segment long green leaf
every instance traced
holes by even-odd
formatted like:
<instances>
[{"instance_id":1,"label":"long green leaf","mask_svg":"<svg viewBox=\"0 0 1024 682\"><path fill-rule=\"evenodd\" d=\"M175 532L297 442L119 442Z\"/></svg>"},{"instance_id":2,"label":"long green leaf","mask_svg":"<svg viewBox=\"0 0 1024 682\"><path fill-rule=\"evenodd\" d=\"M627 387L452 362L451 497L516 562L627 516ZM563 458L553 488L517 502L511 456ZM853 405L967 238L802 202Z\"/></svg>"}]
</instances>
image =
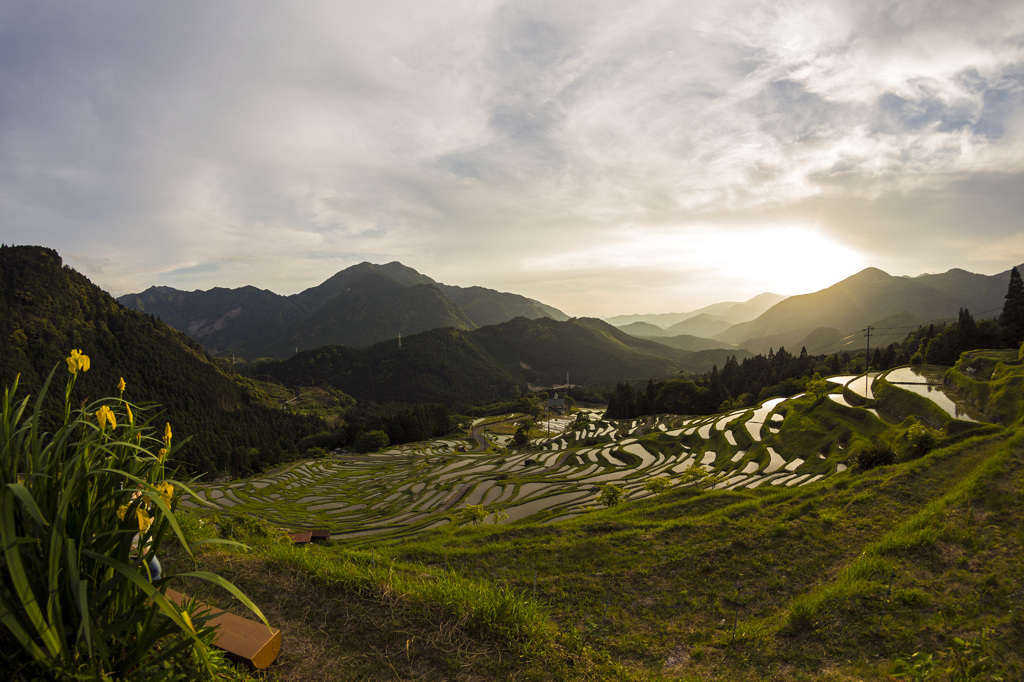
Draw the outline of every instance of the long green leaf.
<instances>
[{"instance_id":1,"label":"long green leaf","mask_svg":"<svg viewBox=\"0 0 1024 682\"><path fill-rule=\"evenodd\" d=\"M46 653L31 637L10 609L5 609L0 612L0 621L28 653L36 660L43 660L47 658Z\"/></svg>"},{"instance_id":2,"label":"long green leaf","mask_svg":"<svg viewBox=\"0 0 1024 682\"><path fill-rule=\"evenodd\" d=\"M83 554L97 561L106 565L133 583L143 591L163 613L175 623L184 634L192 639L199 647L200 654L206 664L208 671L212 673L211 665L206 655L206 646L191 627L187 623L176 606L166 596L151 583L134 567L102 554L83 548Z\"/></svg>"},{"instance_id":3,"label":"long green leaf","mask_svg":"<svg viewBox=\"0 0 1024 682\"><path fill-rule=\"evenodd\" d=\"M79 636L85 638L87 650L91 657L93 651L92 620L88 602L89 588L89 581L81 578L75 540L69 538L65 546L66 565L69 573L68 582L72 595L73 604L77 608L79 620Z\"/></svg>"},{"instance_id":4,"label":"long green leaf","mask_svg":"<svg viewBox=\"0 0 1024 682\"><path fill-rule=\"evenodd\" d=\"M24 484L18 483L10 483L7 487L11 490L32 517L39 525L45 527L50 525L43 515L31 493Z\"/></svg>"},{"instance_id":5,"label":"long green leaf","mask_svg":"<svg viewBox=\"0 0 1024 682\"><path fill-rule=\"evenodd\" d=\"M176 577L194 577L219 586L226 590L242 602L244 606L254 613L269 629L272 629L267 619L259 608L236 586L221 576L211 572L205 571L191 571L193 572L179 573Z\"/></svg>"},{"instance_id":6,"label":"long green leaf","mask_svg":"<svg viewBox=\"0 0 1024 682\"><path fill-rule=\"evenodd\" d=\"M43 401L55 372L57 368L56 364L46 378L38 394L34 408L34 415L39 415L43 413ZM38 448L39 438L38 430L39 426L39 419L30 419L30 429L28 454L32 454L32 450ZM33 458L31 472L42 467L41 457L37 457Z\"/></svg>"},{"instance_id":7,"label":"long green leaf","mask_svg":"<svg viewBox=\"0 0 1024 682\"><path fill-rule=\"evenodd\" d=\"M63 651L63 646L52 625L46 621L26 573L21 554L17 549L16 537L14 499L12 494L0 492L3 503L3 519L0 525L0 538L2 538L7 569L15 593L21 605L51 657L58 658Z\"/></svg>"}]
</instances>

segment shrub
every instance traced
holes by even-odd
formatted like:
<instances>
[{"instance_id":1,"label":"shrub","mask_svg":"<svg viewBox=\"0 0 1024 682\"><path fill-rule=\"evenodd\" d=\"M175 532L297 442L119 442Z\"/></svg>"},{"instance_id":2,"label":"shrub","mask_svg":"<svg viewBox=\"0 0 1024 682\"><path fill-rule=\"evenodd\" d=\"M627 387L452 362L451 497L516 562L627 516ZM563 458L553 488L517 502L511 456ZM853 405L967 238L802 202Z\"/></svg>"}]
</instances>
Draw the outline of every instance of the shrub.
<instances>
[{"instance_id":1,"label":"shrub","mask_svg":"<svg viewBox=\"0 0 1024 682\"><path fill-rule=\"evenodd\" d=\"M918 423L910 427L905 434L903 439L905 446L902 459L908 461L922 457L934 448L939 438L938 432L922 424Z\"/></svg>"},{"instance_id":2,"label":"shrub","mask_svg":"<svg viewBox=\"0 0 1024 682\"><path fill-rule=\"evenodd\" d=\"M310 458L321 458L325 456L327 452L324 448L317 446L312 446L307 449L303 452L303 456Z\"/></svg>"},{"instance_id":3,"label":"shrub","mask_svg":"<svg viewBox=\"0 0 1024 682\"><path fill-rule=\"evenodd\" d=\"M596 500L607 507L614 507L620 504L628 495L628 491L621 487L610 483L604 483L599 486L599 492Z\"/></svg>"},{"instance_id":4,"label":"shrub","mask_svg":"<svg viewBox=\"0 0 1024 682\"><path fill-rule=\"evenodd\" d=\"M222 520L220 526L222 536L230 540L245 543L250 543L261 540L278 537L281 533L259 518L240 512L233 512Z\"/></svg>"},{"instance_id":5,"label":"shrub","mask_svg":"<svg viewBox=\"0 0 1024 682\"><path fill-rule=\"evenodd\" d=\"M359 432L354 441L354 447L357 452L364 453L380 450L388 446L390 442L387 433L381 430L365 430Z\"/></svg>"},{"instance_id":6,"label":"shrub","mask_svg":"<svg viewBox=\"0 0 1024 682\"><path fill-rule=\"evenodd\" d=\"M0 651L6 668L26 677L164 679L187 670L213 676L221 659L208 648L214 634L202 618L180 610L164 595L170 574L157 578L149 571L165 536L172 533L187 550L188 546L174 512L179 494L188 486L169 477L165 467L176 451L169 423L158 437L144 418L146 410L125 400L125 383L120 381L118 397L101 399L72 411L76 374L89 369L89 358L77 350L67 360L69 374L61 414L47 415L42 407L57 368L50 372L33 404L28 397L16 401L18 378L4 392L0 413ZM179 574L207 580L224 587L263 617L236 587L213 573L196 572Z\"/></svg>"},{"instance_id":7,"label":"shrub","mask_svg":"<svg viewBox=\"0 0 1024 682\"><path fill-rule=\"evenodd\" d=\"M216 537L215 524L195 512L176 510L176 519L185 541L187 545L183 545L186 549L190 546L207 541Z\"/></svg>"},{"instance_id":8,"label":"shrub","mask_svg":"<svg viewBox=\"0 0 1024 682\"><path fill-rule=\"evenodd\" d=\"M728 477L723 473L714 473L704 465L697 465L690 467L682 472L678 479L679 485L685 485L692 484L697 488L712 488L723 481Z\"/></svg>"},{"instance_id":9,"label":"shrub","mask_svg":"<svg viewBox=\"0 0 1024 682\"><path fill-rule=\"evenodd\" d=\"M658 476L653 478L649 479L644 482L643 487L654 494L659 495L672 485L671 479L666 476Z\"/></svg>"},{"instance_id":10,"label":"shrub","mask_svg":"<svg viewBox=\"0 0 1024 682\"><path fill-rule=\"evenodd\" d=\"M489 514L481 503L476 505L467 505L458 511L458 518L465 523L471 523L477 525L483 522Z\"/></svg>"},{"instance_id":11,"label":"shrub","mask_svg":"<svg viewBox=\"0 0 1024 682\"><path fill-rule=\"evenodd\" d=\"M893 448L890 444L883 442L872 442L861 449L856 456L856 465L859 470L866 471L881 466L891 465L895 462L896 454Z\"/></svg>"}]
</instances>

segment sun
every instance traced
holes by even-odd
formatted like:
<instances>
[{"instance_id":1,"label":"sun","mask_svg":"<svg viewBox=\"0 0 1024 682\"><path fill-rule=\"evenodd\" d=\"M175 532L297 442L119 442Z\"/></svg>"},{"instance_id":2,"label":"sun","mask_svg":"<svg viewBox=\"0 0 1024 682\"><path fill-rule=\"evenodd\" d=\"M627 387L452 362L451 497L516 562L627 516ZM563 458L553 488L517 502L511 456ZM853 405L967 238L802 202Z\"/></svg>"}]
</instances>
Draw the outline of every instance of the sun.
<instances>
[{"instance_id":1,"label":"sun","mask_svg":"<svg viewBox=\"0 0 1024 682\"><path fill-rule=\"evenodd\" d=\"M720 258L723 269L719 274L728 277L738 286L747 285L751 290L772 292L784 295L794 295L814 292L826 288L866 267L865 259L860 253L812 228L788 226L778 226L733 230L722 236L717 251L725 257Z\"/></svg>"},{"instance_id":2,"label":"sun","mask_svg":"<svg viewBox=\"0 0 1024 682\"><path fill-rule=\"evenodd\" d=\"M866 265L863 255L816 228L796 225L724 226L704 224L669 228L632 226L622 230L619 237L609 234L570 256L572 263L566 262L567 254L555 256L561 266L585 264L590 267L606 268L613 271L641 267L650 268L661 272L674 271L684 278L706 280L709 285L719 285L731 290L768 291L784 295L808 293L825 288L863 269Z\"/></svg>"},{"instance_id":3,"label":"sun","mask_svg":"<svg viewBox=\"0 0 1024 682\"><path fill-rule=\"evenodd\" d=\"M674 226L643 226L632 224L609 228L593 233L588 242L572 249L545 254L531 260L530 265L535 271L573 273L581 277L600 275L603 286L584 294L584 298L603 300L609 309L641 304L628 302L637 297L646 308L690 309L716 302L745 300L764 292L788 296L810 293L826 288L864 269L868 265L862 254L817 227L787 224L728 226L709 224Z\"/></svg>"}]
</instances>

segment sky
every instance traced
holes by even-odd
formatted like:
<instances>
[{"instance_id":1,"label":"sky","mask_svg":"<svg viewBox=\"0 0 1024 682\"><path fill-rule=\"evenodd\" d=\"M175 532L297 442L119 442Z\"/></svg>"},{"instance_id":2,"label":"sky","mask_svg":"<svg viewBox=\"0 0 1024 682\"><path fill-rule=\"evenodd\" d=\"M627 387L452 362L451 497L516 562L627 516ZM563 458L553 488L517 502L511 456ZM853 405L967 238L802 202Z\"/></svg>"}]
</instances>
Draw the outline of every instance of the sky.
<instances>
[{"instance_id":1,"label":"sky","mask_svg":"<svg viewBox=\"0 0 1024 682\"><path fill-rule=\"evenodd\" d=\"M1024 261L1024 4L1018 0L843 1L533 0L330 1L186 0L171 2L0 0L0 242L51 246L73 267L116 296L161 284L187 290L253 285L283 294L297 293L356 263L399 261L444 284L487 287L532 297L576 317L688 311L716 302L746 300L765 291L786 295L818 291L869 266L908 276L957 268L994 275Z\"/></svg>"}]
</instances>

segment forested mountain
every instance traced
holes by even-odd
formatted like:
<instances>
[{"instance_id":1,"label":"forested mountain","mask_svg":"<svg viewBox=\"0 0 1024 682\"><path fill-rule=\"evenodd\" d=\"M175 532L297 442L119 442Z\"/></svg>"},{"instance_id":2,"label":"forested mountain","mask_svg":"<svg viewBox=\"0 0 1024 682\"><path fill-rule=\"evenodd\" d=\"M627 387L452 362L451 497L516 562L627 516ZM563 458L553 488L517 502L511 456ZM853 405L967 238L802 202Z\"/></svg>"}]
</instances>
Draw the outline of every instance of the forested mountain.
<instances>
[{"instance_id":1,"label":"forested mountain","mask_svg":"<svg viewBox=\"0 0 1024 682\"><path fill-rule=\"evenodd\" d=\"M434 402L446 405L465 405L511 398L525 388L520 379L490 357L470 339L470 332L448 328L440 328L403 338L401 349L394 340L368 347L328 346L301 352L286 360L260 364L255 370L258 378L269 378L289 386L325 385L337 388L360 400L409 403Z\"/></svg>"},{"instance_id":2,"label":"forested mountain","mask_svg":"<svg viewBox=\"0 0 1024 682\"><path fill-rule=\"evenodd\" d=\"M122 376L127 384L125 398L136 404L159 403L163 410L157 423L172 422L176 439L192 438L180 452L190 472L219 471L254 459L268 465L297 455L296 445L300 439L323 428L318 419L296 416L267 405L247 381L228 375L214 364L202 348L184 334L146 314L125 308L79 273L64 265L59 255L51 249L32 246L0 246L0 338L5 339L5 352L0 355L0 379L6 387L20 374L19 395L37 394L45 377L57 365L57 393L64 384L64 360L72 349L78 349L91 358L91 369L81 374L75 388L75 401L88 400L116 394L118 381Z\"/></svg>"},{"instance_id":3,"label":"forested mountain","mask_svg":"<svg viewBox=\"0 0 1024 682\"><path fill-rule=\"evenodd\" d=\"M283 329L278 334L252 338L244 343L245 354L252 356L288 357L298 349L309 349L329 345L365 347L383 340L440 327L470 329L476 326L459 307L432 284L403 285L380 273L370 270L350 283L344 291L336 294L314 308L298 322Z\"/></svg>"},{"instance_id":4,"label":"forested mountain","mask_svg":"<svg viewBox=\"0 0 1024 682\"><path fill-rule=\"evenodd\" d=\"M703 372L725 361L734 350L692 353L631 336L598 319L575 319L560 321L544 318L529 320L520 316L510 321L473 330L437 329L402 338L401 348L395 339L366 348L332 346L304 352L284 361L264 363L255 368L255 373L291 386L326 384L362 400L413 402L437 402L450 406L464 406L488 401L509 399L526 390L527 384L551 385L564 384L609 384L625 378L634 379L676 375L680 370Z\"/></svg>"},{"instance_id":5,"label":"forested mountain","mask_svg":"<svg viewBox=\"0 0 1024 682\"><path fill-rule=\"evenodd\" d=\"M442 327L471 329L507 321L516 317L568 319L562 311L521 296L478 287L465 288L441 284L397 262L380 265L362 263L343 270L322 283L293 296L284 296L252 287L186 292L166 287L153 287L143 292L119 297L123 305L154 315L192 336L214 355L232 354L249 358L285 358L297 351L330 345L366 347L385 340Z\"/></svg>"},{"instance_id":6,"label":"forested mountain","mask_svg":"<svg viewBox=\"0 0 1024 682\"><path fill-rule=\"evenodd\" d=\"M849 343L850 336L870 325L877 329L876 342L886 344L901 339L917 325L956 318L960 309L965 308L980 317L993 317L1001 309L1009 278L1009 271L991 276L977 275L960 270L952 270L946 273L916 277L894 277L876 268L868 268L830 287L815 293L790 297L777 304L754 320L733 326L713 338L763 354L772 348L806 346L811 352L830 353L842 349L841 344ZM811 339L832 338L837 345L816 346Z\"/></svg>"}]
</instances>

